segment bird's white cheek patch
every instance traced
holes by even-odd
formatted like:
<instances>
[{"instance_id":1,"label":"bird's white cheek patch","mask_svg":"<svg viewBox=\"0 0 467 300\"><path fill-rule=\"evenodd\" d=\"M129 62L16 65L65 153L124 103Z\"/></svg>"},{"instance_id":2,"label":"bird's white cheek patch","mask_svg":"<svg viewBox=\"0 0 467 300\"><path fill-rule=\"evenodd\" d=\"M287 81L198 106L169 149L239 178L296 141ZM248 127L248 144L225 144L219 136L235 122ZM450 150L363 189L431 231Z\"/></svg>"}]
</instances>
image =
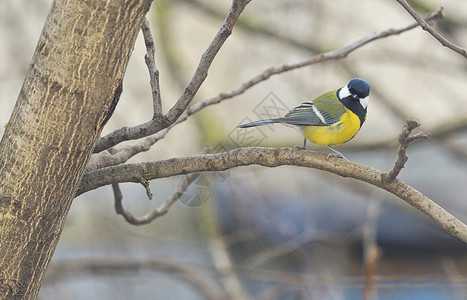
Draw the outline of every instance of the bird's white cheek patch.
<instances>
[{"instance_id":1,"label":"bird's white cheek patch","mask_svg":"<svg viewBox=\"0 0 467 300\"><path fill-rule=\"evenodd\" d=\"M369 97L368 95L367 97L360 99L360 103L362 107L366 109L368 105Z\"/></svg>"},{"instance_id":2,"label":"bird's white cheek patch","mask_svg":"<svg viewBox=\"0 0 467 300\"><path fill-rule=\"evenodd\" d=\"M342 99L347 98L345 97L351 96L351 94L347 86L345 86L341 88L339 92L339 98Z\"/></svg>"}]
</instances>

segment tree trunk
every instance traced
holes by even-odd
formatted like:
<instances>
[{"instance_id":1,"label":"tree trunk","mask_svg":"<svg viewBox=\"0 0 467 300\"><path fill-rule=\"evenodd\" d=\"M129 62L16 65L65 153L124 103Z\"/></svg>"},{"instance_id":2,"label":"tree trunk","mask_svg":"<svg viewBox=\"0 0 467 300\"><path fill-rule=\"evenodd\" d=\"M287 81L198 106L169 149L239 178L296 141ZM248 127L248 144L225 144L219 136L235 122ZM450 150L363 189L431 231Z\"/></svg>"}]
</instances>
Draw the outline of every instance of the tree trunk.
<instances>
[{"instance_id":1,"label":"tree trunk","mask_svg":"<svg viewBox=\"0 0 467 300\"><path fill-rule=\"evenodd\" d=\"M152 0L55 0L51 8L15 107L0 145L0 299L35 299L63 227L64 221L86 165L103 126L110 116L121 91L122 79L140 27Z\"/></svg>"}]
</instances>

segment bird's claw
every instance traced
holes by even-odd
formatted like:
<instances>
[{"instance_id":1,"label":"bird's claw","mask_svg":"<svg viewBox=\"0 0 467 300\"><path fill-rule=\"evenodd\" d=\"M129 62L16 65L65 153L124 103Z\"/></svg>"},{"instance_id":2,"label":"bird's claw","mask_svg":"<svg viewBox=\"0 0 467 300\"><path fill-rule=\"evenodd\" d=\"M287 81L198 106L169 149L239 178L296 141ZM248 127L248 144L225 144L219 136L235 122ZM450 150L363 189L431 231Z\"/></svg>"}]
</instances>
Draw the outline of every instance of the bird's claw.
<instances>
[{"instance_id":1,"label":"bird's claw","mask_svg":"<svg viewBox=\"0 0 467 300\"><path fill-rule=\"evenodd\" d=\"M344 159L346 159L344 156L344 155L332 152L333 153L329 153L327 156L326 160L329 160L330 157L336 157Z\"/></svg>"}]
</instances>

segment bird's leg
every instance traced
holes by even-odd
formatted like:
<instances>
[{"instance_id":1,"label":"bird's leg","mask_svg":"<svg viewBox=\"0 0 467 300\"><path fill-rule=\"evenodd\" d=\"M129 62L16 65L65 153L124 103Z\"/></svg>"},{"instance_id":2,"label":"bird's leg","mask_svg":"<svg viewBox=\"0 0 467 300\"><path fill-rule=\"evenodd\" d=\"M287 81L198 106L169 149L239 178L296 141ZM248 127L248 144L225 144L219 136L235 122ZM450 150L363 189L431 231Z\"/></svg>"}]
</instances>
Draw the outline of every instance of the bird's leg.
<instances>
[{"instance_id":1,"label":"bird's leg","mask_svg":"<svg viewBox=\"0 0 467 300\"><path fill-rule=\"evenodd\" d=\"M331 151L332 149L333 153L328 154L327 159L328 159L333 156L338 157L345 159L346 159L342 153L336 150L330 146L329 145L327 146Z\"/></svg>"},{"instance_id":2,"label":"bird's leg","mask_svg":"<svg viewBox=\"0 0 467 300\"><path fill-rule=\"evenodd\" d=\"M307 141L305 137L304 139L303 146L298 146L300 145L295 146L296 149L301 150L306 150L306 141Z\"/></svg>"}]
</instances>

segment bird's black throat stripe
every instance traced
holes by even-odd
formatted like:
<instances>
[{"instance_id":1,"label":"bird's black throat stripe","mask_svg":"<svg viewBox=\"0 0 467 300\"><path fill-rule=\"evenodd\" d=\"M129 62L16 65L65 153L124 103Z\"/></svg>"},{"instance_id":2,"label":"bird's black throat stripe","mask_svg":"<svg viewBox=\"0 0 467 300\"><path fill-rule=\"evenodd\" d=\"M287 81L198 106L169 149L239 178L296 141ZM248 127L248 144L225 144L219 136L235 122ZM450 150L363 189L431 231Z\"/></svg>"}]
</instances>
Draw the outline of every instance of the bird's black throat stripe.
<instances>
[{"instance_id":1,"label":"bird's black throat stripe","mask_svg":"<svg viewBox=\"0 0 467 300\"><path fill-rule=\"evenodd\" d=\"M367 110L367 109L363 107L360 103L359 99L356 99L351 96L349 96L342 99L340 99L341 103L348 109L358 116L360 121L360 127L362 126L366 118ZM337 94L338 96L340 89L339 91L338 89Z\"/></svg>"}]
</instances>

